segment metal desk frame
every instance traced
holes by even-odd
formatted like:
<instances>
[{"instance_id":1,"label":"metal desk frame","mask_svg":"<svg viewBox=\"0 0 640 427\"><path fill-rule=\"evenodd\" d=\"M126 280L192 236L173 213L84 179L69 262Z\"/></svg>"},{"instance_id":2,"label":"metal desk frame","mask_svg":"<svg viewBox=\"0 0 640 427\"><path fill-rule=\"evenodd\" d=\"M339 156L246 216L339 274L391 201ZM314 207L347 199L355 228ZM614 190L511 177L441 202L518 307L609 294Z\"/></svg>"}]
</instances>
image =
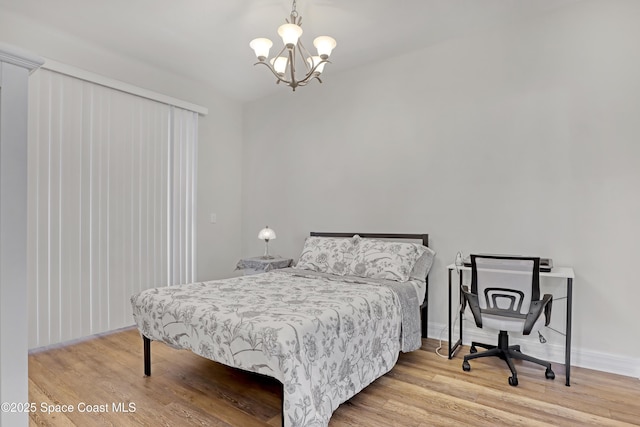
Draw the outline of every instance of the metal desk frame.
<instances>
[{"instance_id":1,"label":"metal desk frame","mask_svg":"<svg viewBox=\"0 0 640 427\"><path fill-rule=\"evenodd\" d=\"M573 269L569 267L554 267L552 272L540 272L540 278L545 277L566 279L566 309L565 332L565 362L566 386L570 386L570 372L571 342L572 316L573 279L575 277ZM454 264L447 265L448 273L448 300L449 304L448 311L448 358L452 359L458 347L462 345L463 333L462 311L459 328L459 339L453 344L452 317L452 273L457 270L460 272L459 277L458 292L460 305L462 301L461 287L463 283L463 273L466 271L470 272L472 268L464 266L457 266Z\"/></svg>"}]
</instances>

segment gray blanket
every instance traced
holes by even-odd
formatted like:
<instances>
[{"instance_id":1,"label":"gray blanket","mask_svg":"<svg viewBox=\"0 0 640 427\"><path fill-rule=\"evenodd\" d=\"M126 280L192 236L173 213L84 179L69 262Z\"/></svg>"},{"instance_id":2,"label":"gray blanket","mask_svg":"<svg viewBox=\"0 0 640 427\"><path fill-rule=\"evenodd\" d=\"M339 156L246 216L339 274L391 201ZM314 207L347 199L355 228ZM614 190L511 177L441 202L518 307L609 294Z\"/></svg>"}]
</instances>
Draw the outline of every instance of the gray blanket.
<instances>
[{"instance_id":1,"label":"gray blanket","mask_svg":"<svg viewBox=\"0 0 640 427\"><path fill-rule=\"evenodd\" d=\"M331 274L291 268L287 268L280 271L285 272L301 277L321 277L330 280L354 283L375 284L389 288L395 293L399 300L401 308L402 323L401 336L401 350L404 352L410 352L418 349L422 346L421 333L420 302L414 285L409 282L398 282L389 280L364 278L356 276L338 276Z\"/></svg>"}]
</instances>

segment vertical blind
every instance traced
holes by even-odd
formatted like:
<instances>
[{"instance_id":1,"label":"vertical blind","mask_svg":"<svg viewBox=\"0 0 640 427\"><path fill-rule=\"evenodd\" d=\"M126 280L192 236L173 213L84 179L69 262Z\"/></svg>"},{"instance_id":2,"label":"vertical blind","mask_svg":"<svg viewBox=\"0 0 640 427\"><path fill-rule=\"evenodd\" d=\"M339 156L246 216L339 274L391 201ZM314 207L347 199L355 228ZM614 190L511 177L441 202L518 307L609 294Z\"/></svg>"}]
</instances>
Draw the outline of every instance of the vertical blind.
<instances>
[{"instance_id":1,"label":"vertical blind","mask_svg":"<svg viewBox=\"0 0 640 427\"><path fill-rule=\"evenodd\" d=\"M171 244L167 246L170 251L168 255L170 268L168 275L170 283L185 283L194 281L195 267L195 219L196 175L197 144L192 143L197 140L198 120L198 115L190 111L171 106L172 119L172 157L173 161L171 165L172 186L170 206L172 210L171 215Z\"/></svg>"},{"instance_id":2,"label":"vertical blind","mask_svg":"<svg viewBox=\"0 0 640 427\"><path fill-rule=\"evenodd\" d=\"M198 114L52 71L42 69L31 75L30 92L28 174L28 239L29 347L33 348L70 340L127 326L133 323L129 297L143 289L193 281L195 270L194 235L196 159Z\"/></svg>"}]
</instances>

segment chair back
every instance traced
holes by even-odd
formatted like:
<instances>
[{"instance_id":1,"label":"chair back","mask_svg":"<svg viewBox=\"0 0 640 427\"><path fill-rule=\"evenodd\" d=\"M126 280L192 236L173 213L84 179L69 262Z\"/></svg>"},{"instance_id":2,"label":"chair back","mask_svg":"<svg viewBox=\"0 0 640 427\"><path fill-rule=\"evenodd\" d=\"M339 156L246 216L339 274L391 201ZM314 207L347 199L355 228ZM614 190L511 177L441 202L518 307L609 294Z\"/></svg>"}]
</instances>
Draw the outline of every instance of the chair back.
<instances>
[{"instance_id":1,"label":"chair back","mask_svg":"<svg viewBox=\"0 0 640 427\"><path fill-rule=\"evenodd\" d=\"M471 255L472 276L471 283L471 293L476 294L482 315L495 315L507 317L526 318L532 300L539 300L540 291L539 286L539 271L540 257L505 256L499 255Z\"/></svg>"}]
</instances>

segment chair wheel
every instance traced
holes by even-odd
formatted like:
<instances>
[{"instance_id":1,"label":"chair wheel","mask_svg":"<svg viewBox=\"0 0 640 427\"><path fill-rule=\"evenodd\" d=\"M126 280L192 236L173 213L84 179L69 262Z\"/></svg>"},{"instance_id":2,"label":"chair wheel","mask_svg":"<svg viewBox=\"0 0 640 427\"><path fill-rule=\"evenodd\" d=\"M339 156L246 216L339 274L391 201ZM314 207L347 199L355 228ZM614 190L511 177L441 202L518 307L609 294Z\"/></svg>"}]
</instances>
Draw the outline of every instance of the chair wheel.
<instances>
[{"instance_id":1,"label":"chair wheel","mask_svg":"<svg viewBox=\"0 0 640 427\"><path fill-rule=\"evenodd\" d=\"M475 346L471 346L470 351L470 353L477 353L477 348Z\"/></svg>"},{"instance_id":2,"label":"chair wheel","mask_svg":"<svg viewBox=\"0 0 640 427\"><path fill-rule=\"evenodd\" d=\"M467 372L471 370L471 369L470 365L468 361L463 361L462 368L464 369L462 370Z\"/></svg>"},{"instance_id":3,"label":"chair wheel","mask_svg":"<svg viewBox=\"0 0 640 427\"><path fill-rule=\"evenodd\" d=\"M508 378L509 385L514 386L518 386L518 381L517 377L513 376Z\"/></svg>"},{"instance_id":4,"label":"chair wheel","mask_svg":"<svg viewBox=\"0 0 640 427\"><path fill-rule=\"evenodd\" d=\"M545 372L545 375L546 379L555 379L555 374L551 369L547 369Z\"/></svg>"}]
</instances>

